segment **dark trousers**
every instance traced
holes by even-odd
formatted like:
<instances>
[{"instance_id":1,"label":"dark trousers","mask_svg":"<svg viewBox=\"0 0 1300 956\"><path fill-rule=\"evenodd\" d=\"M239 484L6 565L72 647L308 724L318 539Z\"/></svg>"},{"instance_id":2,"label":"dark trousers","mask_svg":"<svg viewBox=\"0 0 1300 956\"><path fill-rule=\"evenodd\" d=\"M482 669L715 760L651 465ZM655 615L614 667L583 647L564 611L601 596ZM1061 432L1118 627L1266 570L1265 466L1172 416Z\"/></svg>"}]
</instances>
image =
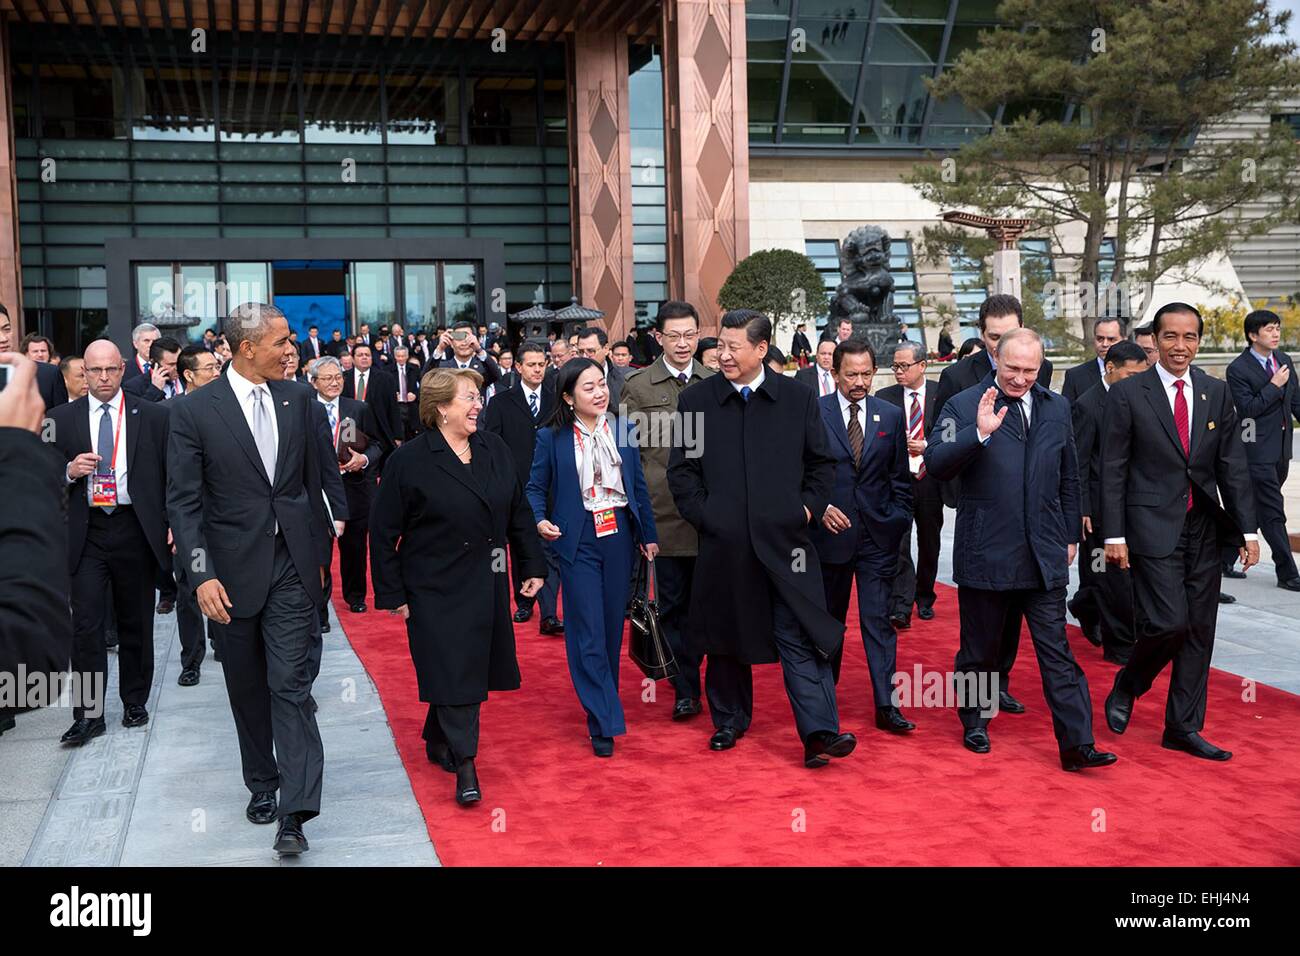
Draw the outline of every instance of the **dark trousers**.
<instances>
[{"instance_id":1,"label":"dark trousers","mask_svg":"<svg viewBox=\"0 0 1300 956\"><path fill-rule=\"evenodd\" d=\"M935 589L943 523L943 503L933 479L929 475L919 480L913 479L914 503L914 519L917 543L917 556L914 564L912 556L912 530L910 526L900 542L898 570L894 578L890 596L890 616L910 617L913 607L932 607L936 599Z\"/></svg>"},{"instance_id":2,"label":"dark trousers","mask_svg":"<svg viewBox=\"0 0 1300 956\"><path fill-rule=\"evenodd\" d=\"M1103 649L1111 657L1126 661L1133 647L1135 627L1131 572L1104 561L1104 539L1095 531L1086 536L1078 556L1080 586L1071 603L1071 611L1084 623L1096 621L1099 626Z\"/></svg>"},{"instance_id":3,"label":"dark trousers","mask_svg":"<svg viewBox=\"0 0 1300 956\"><path fill-rule=\"evenodd\" d=\"M1291 549L1287 530L1283 496L1281 488L1287 477L1288 463L1284 461L1275 464L1263 463L1251 463L1249 467L1254 493L1260 534L1269 546L1279 582L1287 582L1300 576Z\"/></svg>"},{"instance_id":4,"label":"dark trousers","mask_svg":"<svg viewBox=\"0 0 1300 956\"><path fill-rule=\"evenodd\" d=\"M519 590L524 580L519 563L518 555L511 550L512 576L516 607L520 609L532 609L536 603L540 605L540 613L543 620L558 617L557 604L560 578L558 561L553 550L547 542L541 542L548 569L544 584L534 597L524 597Z\"/></svg>"},{"instance_id":5,"label":"dark trousers","mask_svg":"<svg viewBox=\"0 0 1300 956\"><path fill-rule=\"evenodd\" d=\"M822 564L822 572L828 612L842 623L846 621L853 583L856 578L860 628L871 678L874 704L877 708L891 706L896 657L897 635L889 621L890 594L899 557L896 550L883 551L863 527L858 527L859 538L856 560L850 564ZM843 649L842 645L832 657L831 665L834 681L838 685Z\"/></svg>"},{"instance_id":6,"label":"dark trousers","mask_svg":"<svg viewBox=\"0 0 1300 956\"><path fill-rule=\"evenodd\" d=\"M123 703L146 705L152 684L154 663L153 628L157 562L131 506L119 506L109 515L100 508L90 508L84 547L70 584L73 625L72 671L86 675L103 674L106 687L107 653L102 635L107 611L105 595L111 589L117 624L119 694ZM74 706L74 719L86 716L84 708ZM97 716L101 716L105 701L96 701Z\"/></svg>"},{"instance_id":7,"label":"dark trousers","mask_svg":"<svg viewBox=\"0 0 1300 956\"><path fill-rule=\"evenodd\" d=\"M1026 615L1022 605L1021 592L1012 591L1007 593L1005 604L1005 615L1002 621L997 653L998 669L1000 677L1000 689L1009 693L1010 675L1017 657L1022 627L1022 622Z\"/></svg>"},{"instance_id":8,"label":"dark trousers","mask_svg":"<svg viewBox=\"0 0 1300 956\"><path fill-rule=\"evenodd\" d=\"M1000 673L1000 657L1004 622L1010 617L1009 608L1014 605L1028 622L1057 741L1061 749L1093 743L1091 705L1086 677L1071 653L1065 631L1066 588L997 591L959 586L960 644L954 666L959 688L988 687L995 697L997 688L992 686L991 675ZM985 728L992 716L973 701L959 699L958 714L965 729Z\"/></svg>"},{"instance_id":9,"label":"dark trousers","mask_svg":"<svg viewBox=\"0 0 1300 956\"><path fill-rule=\"evenodd\" d=\"M480 725L480 703L462 705L429 704L422 735L430 748L445 744L449 747L453 760L457 765L466 759L474 759L477 755Z\"/></svg>"},{"instance_id":10,"label":"dark trousers","mask_svg":"<svg viewBox=\"0 0 1300 956\"><path fill-rule=\"evenodd\" d=\"M399 414L403 432L403 441L409 440L416 436L421 429L418 414L418 401L398 402Z\"/></svg>"},{"instance_id":11,"label":"dark trousers","mask_svg":"<svg viewBox=\"0 0 1300 956\"><path fill-rule=\"evenodd\" d=\"M175 603L178 595L178 587L175 579L168 569L159 568L156 577L156 586L159 592L159 601L169 600Z\"/></svg>"},{"instance_id":12,"label":"dark trousers","mask_svg":"<svg viewBox=\"0 0 1300 956\"><path fill-rule=\"evenodd\" d=\"M815 731L839 732L839 723L832 665L817 654L788 605L773 591L773 630L786 690L795 718L797 730L803 741ZM705 684L711 715L716 729L730 728L740 731L747 730L752 719L753 703L752 670L750 665L732 656L709 654Z\"/></svg>"},{"instance_id":13,"label":"dark trousers","mask_svg":"<svg viewBox=\"0 0 1300 956\"><path fill-rule=\"evenodd\" d=\"M698 651L698 643L688 633L693 574L696 560L694 556L660 556L654 562L660 625L678 664L678 673L672 680L676 699L699 699L701 695L701 656Z\"/></svg>"},{"instance_id":14,"label":"dark trousers","mask_svg":"<svg viewBox=\"0 0 1300 956\"><path fill-rule=\"evenodd\" d=\"M367 556L368 522L371 493L348 496L349 514L343 535L338 539L341 592L344 602L350 606L365 603L367 592Z\"/></svg>"},{"instance_id":15,"label":"dark trousers","mask_svg":"<svg viewBox=\"0 0 1300 956\"><path fill-rule=\"evenodd\" d=\"M251 617L233 618L222 630L222 648L225 680L238 736L245 784L251 792L279 789L280 817L296 812L308 819L319 814L323 767L323 748L315 717L309 706L314 669L319 666L320 635L314 606L295 569L282 536L277 533L271 587L261 611Z\"/></svg>"},{"instance_id":16,"label":"dark trousers","mask_svg":"<svg viewBox=\"0 0 1300 956\"><path fill-rule=\"evenodd\" d=\"M206 652L205 629L205 619L199 610L193 589L189 586L184 573L185 569L181 556L177 554L173 556L173 568L177 590L175 609L182 652L182 669L199 668L205 657Z\"/></svg>"},{"instance_id":17,"label":"dark trousers","mask_svg":"<svg viewBox=\"0 0 1300 956\"><path fill-rule=\"evenodd\" d=\"M1173 662L1165 716L1166 728L1177 734L1198 733L1204 726L1208 677L1217 619L1221 569L1214 521L1198 508L1188 513L1176 547L1169 556L1158 558L1129 553L1137 619L1136 641L1129 664L1120 672L1118 687L1136 697L1144 694L1164 667Z\"/></svg>"},{"instance_id":18,"label":"dark trousers","mask_svg":"<svg viewBox=\"0 0 1300 956\"><path fill-rule=\"evenodd\" d=\"M577 533L579 540L573 564L560 563L560 575L564 593L571 599L565 609L565 639L567 660L573 684L586 714L589 734L594 737L612 737L626 733L625 717L618 693L620 663L630 574L635 551L631 527L625 507L616 510L618 532L597 539L593 517L586 514Z\"/></svg>"}]
</instances>

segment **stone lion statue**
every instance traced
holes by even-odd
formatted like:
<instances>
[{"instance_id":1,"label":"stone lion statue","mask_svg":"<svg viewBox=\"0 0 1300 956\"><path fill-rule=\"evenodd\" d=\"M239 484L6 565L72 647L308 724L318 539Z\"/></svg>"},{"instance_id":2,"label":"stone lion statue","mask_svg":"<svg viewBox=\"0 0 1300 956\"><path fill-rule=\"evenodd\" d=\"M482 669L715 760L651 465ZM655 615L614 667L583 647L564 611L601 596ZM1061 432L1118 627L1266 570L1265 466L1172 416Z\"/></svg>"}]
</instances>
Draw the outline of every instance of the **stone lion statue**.
<instances>
[{"instance_id":1,"label":"stone lion statue","mask_svg":"<svg viewBox=\"0 0 1300 956\"><path fill-rule=\"evenodd\" d=\"M852 231L841 245L840 266L843 279L833 298L830 309L830 320L832 324L846 317L854 323L855 333L865 332L865 326L892 322L894 281L889 270L891 240L889 234L880 226L864 225Z\"/></svg>"}]
</instances>

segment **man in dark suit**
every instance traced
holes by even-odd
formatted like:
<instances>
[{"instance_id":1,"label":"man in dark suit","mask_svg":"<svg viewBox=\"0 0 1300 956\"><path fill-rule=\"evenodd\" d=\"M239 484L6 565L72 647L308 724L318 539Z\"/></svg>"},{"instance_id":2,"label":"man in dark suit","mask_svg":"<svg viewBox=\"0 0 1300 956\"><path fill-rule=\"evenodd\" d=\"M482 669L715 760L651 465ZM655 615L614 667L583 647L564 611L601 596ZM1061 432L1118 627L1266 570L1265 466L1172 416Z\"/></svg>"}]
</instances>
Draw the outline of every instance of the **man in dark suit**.
<instances>
[{"instance_id":1,"label":"man in dark suit","mask_svg":"<svg viewBox=\"0 0 1300 956\"><path fill-rule=\"evenodd\" d=\"M420 388L422 369L420 363L410 360L410 349L405 344L393 348L393 358L391 373L396 385L394 393L402 426L402 440L408 440L418 434L421 428L418 413Z\"/></svg>"},{"instance_id":2,"label":"man in dark suit","mask_svg":"<svg viewBox=\"0 0 1300 956\"><path fill-rule=\"evenodd\" d=\"M976 753L989 752L988 722L996 713L994 683L1000 679L1000 644L1004 621L1013 608L1027 618L1064 770L1073 771L1111 764L1116 756L1095 749L1087 679L1070 651L1065 629L1065 594L1080 532L1079 477L1068 402L1036 382L1044 346L1034 331L1014 328L1000 337L997 373L944 403L924 455L928 470L942 481L961 475L952 572L959 589L960 645L954 667L964 747Z\"/></svg>"},{"instance_id":3,"label":"man in dark suit","mask_svg":"<svg viewBox=\"0 0 1300 956\"><path fill-rule=\"evenodd\" d=\"M320 450L331 442L325 415L313 410L316 401L304 387L281 380L293 350L285 317L273 306L251 303L236 307L223 328L234 354L225 374L215 382L177 402L172 414L167 506L178 552L189 558L186 572L204 616L223 624L222 645L226 682L239 739L245 782L252 795L246 814L253 823L268 823L280 815L275 849L282 854L298 854L308 849L301 824L319 814L324 755L310 694L321 638L316 614L323 596L313 527L328 489L331 500L343 497L339 474L321 468ZM335 513L335 532L342 533L345 516Z\"/></svg>"},{"instance_id":4,"label":"man in dark suit","mask_svg":"<svg viewBox=\"0 0 1300 956\"><path fill-rule=\"evenodd\" d=\"M440 368L470 368L479 373L483 380L481 392L485 397L488 387L496 383L501 373L496 363L480 345L472 322L465 320L455 323L450 331L442 334L433 356Z\"/></svg>"},{"instance_id":5,"label":"man in dark suit","mask_svg":"<svg viewBox=\"0 0 1300 956\"><path fill-rule=\"evenodd\" d=\"M1157 366L1114 385L1108 396L1102 433L1102 526L1107 561L1131 568L1137 614L1137 639L1129 664L1120 669L1106 704L1106 719L1113 733L1124 733L1137 698L1149 690L1158 673L1173 662L1162 746L1214 761L1232 757L1202 737L1221 576L1220 546L1236 543L1246 568L1258 562L1255 507L1245 446L1227 384L1192 366L1203 330L1202 318L1193 306L1177 302L1163 305L1152 320L1160 357Z\"/></svg>"},{"instance_id":6,"label":"man in dark suit","mask_svg":"<svg viewBox=\"0 0 1300 956\"><path fill-rule=\"evenodd\" d=\"M1287 478L1293 445L1292 419L1300 421L1300 383L1296 379L1292 358L1280 350L1281 320L1277 314L1266 310L1255 310L1245 317L1244 330L1250 345L1227 369L1226 380L1241 421L1260 532L1270 547L1276 572L1277 587L1300 592L1300 573L1292 556L1281 489Z\"/></svg>"},{"instance_id":7,"label":"man in dark suit","mask_svg":"<svg viewBox=\"0 0 1300 956\"><path fill-rule=\"evenodd\" d=\"M38 391L48 410L68 402L67 386L58 366L47 362L34 362ZM14 349L13 336L13 323L4 305L0 303L0 352L8 352ZM6 376L10 373L7 366L0 366L0 389L7 380Z\"/></svg>"},{"instance_id":8,"label":"man in dark suit","mask_svg":"<svg viewBox=\"0 0 1300 956\"><path fill-rule=\"evenodd\" d=\"M374 469L381 456L381 445L369 406L362 402L342 396L344 374L338 360L327 357L317 362L313 370L313 383L319 402L325 409L335 456L332 461L342 474L348 519L343 533L338 540L342 597L352 613L366 612L366 584L368 519L375 492ZM322 627L328 627L327 603L333 591L329 558L322 565L324 572L322 587L324 599L319 607ZM332 548L332 536L326 539Z\"/></svg>"},{"instance_id":9,"label":"man in dark suit","mask_svg":"<svg viewBox=\"0 0 1300 956\"><path fill-rule=\"evenodd\" d=\"M380 465L382 470L382 459L404 440L401 413L396 400L397 384L389 373L374 366L372 347L359 342L354 347L352 353L354 368L345 374L342 396L366 402L373 412L375 426L384 445Z\"/></svg>"},{"instance_id":10,"label":"man in dark suit","mask_svg":"<svg viewBox=\"0 0 1300 956\"><path fill-rule=\"evenodd\" d=\"M555 407L555 392L544 383L548 362L544 347L538 342L525 342L519 349L518 368L521 379L514 387L497 395L481 413L480 427L501 437L508 447L515 462L521 488L526 488L533 460L537 430L547 421ZM527 578L521 563L522 555L511 553L516 609L512 619L520 624L531 619L535 603L541 604L540 633L553 636L563 634L564 626L557 613L559 570L556 557L548 542L542 541L548 570L544 585L534 596L524 595L521 589Z\"/></svg>"},{"instance_id":11,"label":"man in dark suit","mask_svg":"<svg viewBox=\"0 0 1300 956\"><path fill-rule=\"evenodd\" d=\"M1023 326L1023 313L1020 301L1012 295L996 294L985 299L979 310L978 327L984 348L943 370L939 380L935 400L937 409L942 409L949 399L960 392L979 384L996 371L998 343L1008 331ZM1014 714L1024 713L1024 705L1011 694L1009 688L1010 676L1018 650L1023 614L1012 606L1006 617L999 656L1002 677L999 683L1000 710ZM958 481L940 481L940 490L945 505L955 508L958 498ZM1037 383L1050 391L1053 368L1051 362L1044 358L1039 368Z\"/></svg>"},{"instance_id":12,"label":"man in dark suit","mask_svg":"<svg viewBox=\"0 0 1300 956\"><path fill-rule=\"evenodd\" d=\"M797 326L792 338L791 349L791 356L798 364L801 369L808 366L813 351L810 342L806 334L806 323L801 323Z\"/></svg>"},{"instance_id":13,"label":"man in dark suit","mask_svg":"<svg viewBox=\"0 0 1300 956\"><path fill-rule=\"evenodd\" d=\"M1105 369L1105 357L1110 347L1123 339L1122 324L1118 318L1105 317L1095 320L1093 328L1093 335L1096 358L1068 369L1065 373L1061 394L1072 403L1082 394L1100 383Z\"/></svg>"},{"instance_id":14,"label":"man in dark suit","mask_svg":"<svg viewBox=\"0 0 1300 956\"><path fill-rule=\"evenodd\" d=\"M1118 382L1148 369L1145 353L1135 342L1121 341L1107 351L1106 372L1100 384L1078 396L1071 409L1080 475L1080 494L1084 547L1079 559L1080 587L1066 608L1079 620L1082 631L1092 644L1102 646L1105 660L1122 665L1128 662L1134 642L1134 614L1131 578L1128 571L1105 563L1100 515L1102 506L1101 463L1101 431L1109 389Z\"/></svg>"},{"instance_id":15,"label":"man in dark suit","mask_svg":"<svg viewBox=\"0 0 1300 956\"><path fill-rule=\"evenodd\" d=\"M327 355L326 346L319 338L319 328L315 323L308 327L308 337L299 344L300 366L305 369L310 361Z\"/></svg>"},{"instance_id":16,"label":"man in dark suit","mask_svg":"<svg viewBox=\"0 0 1300 956\"><path fill-rule=\"evenodd\" d=\"M856 747L856 737L840 730L831 658L843 641L843 625L827 612L818 559L810 539L809 526L829 505L834 469L816 397L809 389L765 370L772 323L763 313L740 309L722 316L718 352L723 372L682 390L677 409L707 438L687 454L684 441L672 448L667 478L679 513L700 533L700 543L693 584L692 617L698 623L709 660L706 691L716 732L709 743L712 750L729 750L749 727L753 705L751 664L780 662L808 768L826 766L830 757L845 757Z\"/></svg>"},{"instance_id":17,"label":"man in dark suit","mask_svg":"<svg viewBox=\"0 0 1300 956\"><path fill-rule=\"evenodd\" d=\"M347 345L343 338L341 330L335 328L331 334L331 339L323 345L321 350L323 355L338 358L347 350Z\"/></svg>"},{"instance_id":18,"label":"man in dark suit","mask_svg":"<svg viewBox=\"0 0 1300 956\"><path fill-rule=\"evenodd\" d=\"M134 354L126 358L126 367L123 377L123 383L129 382L137 376L150 377L153 366L150 356L153 342L162 336L157 327L150 323L140 323L132 330L131 337Z\"/></svg>"},{"instance_id":19,"label":"man in dark suit","mask_svg":"<svg viewBox=\"0 0 1300 956\"><path fill-rule=\"evenodd\" d=\"M184 393L184 383L179 374L177 364L182 347L180 342L171 336L163 336L156 339L150 347L150 374L136 376L123 384L124 391L155 403L175 398Z\"/></svg>"},{"instance_id":20,"label":"man in dark suit","mask_svg":"<svg viewBox=\"0 0 1300 956\"><path fill-rule=\"evenodd\" d=\"M589 326L578 331L577 354L593 360L602 366L609 392L609 408L617 412L620 403L622 386L626 378L625 370L615 365L609 358L609 341L607 332L602 328L595 326Z\"/></svg>"},{"instance_id":21,"label":"man in dark suit","mask_svg":"<svg viewBox=\"0 0 1300 956\"><path fill-rule=\"evenodd\" d=\"M672 720L687 720L702 712L701 656L689 617L694 573L698 554L698 534L678 512L667 477L671 448L688 440L686 425L675 413L682 390L715 374L693 358L699 331L698 313L689 302L667 300L658 309L654 334L663 353L644 369L635 371L626 378L621 396L628 413L628 421L636 423L641 435L639 443L645 477L654 511L659 547L653 566L660 624L678 665L678 673L672 679L675 695ZM699 440L693 429L688 437L693 444Z\"/></svg>"},{"instance_id":22,"label":"man in dark suit","mask_svg":"<svg viewBox=\"0 0 1300 956\"><path fill-rule=\"evenodd\" d=\"M497 364L502 374L493 387L493 395L503 394L519 382L520 374L516 366L517 358L514 350L507 346L500 349L496 357Z\"/></svg>"},{"instance_id":23,"label":"man in dark suit","mask_svg":"<svg viewBox=\"0 0 1300 956\"><path fill-rule=\"evenodd\" d=\"M6 343L0 363L0 379L6 383L0 393L0 674L16 674L22 665L31 673L59 673L67 670L72 647L72 622L68 610L69 578L67 554L69 537L64 532L64 462L40 437L45 429L45 409L36 384L36 364L10 351ZM17 710L0 705L0 735L14 727Z\"/></svg>"},{"instance_id":24,"label":"man in dark suit","mask_svg":"<svg viewBox=\"0 0 1300 956\"><path fill-rule=\"evenodd\" d=\"M835 465L835 477L831 500L811 536L821 561L828 612L845 624L853 585L856 579L861 633L870 672L877 728L894 733L908 733L916 726L902 716L892 699L897 637L889 621L889 597L898 562L900 539L912 521L912 493L903 416L897 408L868 394L876 370L874 351L864 338L852 338L836 346L833 366L837 383L837 393L818 399ZM833 674L838 684L842 646L832 659Z\"/></svg>"},{"instance_id":25,"label":"man in dark suit","mask_svg":"<svg viewBox=\"0 0 1300 956\"><path fill-rule=\"evenodd\" d=\"M822 397L835 394L836 388L833 371L833 358L836 342L831 340L823 339L818 344L813 365L797 370L794 375L794 380L810 387L817 396Z\"/></svg>"},{"instance_id":26,"label":"man in dark suit","mask_svg":"<svg viewBox=\"0 0 1300 956\"><path fill-rule=\"evenodd\" d=\"M943 521L943 504L937 481L926 470L923 458L927 435L934 421L936 387L926 380L926 350L920 343L909 341L895 349L892 362L895 384L879 390L876 397L902 409L905 421L913 516L917 535L917 558L913 563L910 526L904 533L900 543L898 570L892 582L890 615L891 623L895 628L909 628L913 605L922 621L934 618L935 587Z\"/></svg>"},{"instance_id":27,"label":"man in dark suit","mask_svg":"<svg viewBox=\"0 0 1300 956\"><path fill-rule=\"evenodd\" d=\"M119 349L109 340L95 340L85 350L89 395L50 412L56 447L66 461L68 555L74 635L72 671L107 681L107 652L102 638L108 589L112 590L118 633L119 688L124 707L122 726L135 727L148 723L147 702L153 679L154 584L161 568L170 567L165 499L168 410L122 391L124 364ZM61 740L76 747L106 731L102 698L92 708L74 707L74 723Z\"/></svg>"}]
</instances>

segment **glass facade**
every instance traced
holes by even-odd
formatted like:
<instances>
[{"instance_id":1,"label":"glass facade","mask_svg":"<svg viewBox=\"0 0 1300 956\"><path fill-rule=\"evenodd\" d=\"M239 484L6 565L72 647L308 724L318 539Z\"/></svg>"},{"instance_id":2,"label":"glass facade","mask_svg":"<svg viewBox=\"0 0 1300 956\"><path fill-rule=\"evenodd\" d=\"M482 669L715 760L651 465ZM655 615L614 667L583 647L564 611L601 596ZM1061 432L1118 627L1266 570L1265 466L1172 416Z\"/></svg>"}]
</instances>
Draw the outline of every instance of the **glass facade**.
<instances>
[{"instance_id":1,"label":"glass facade","mask_svg":"<svg viewBox=\"0 0 1300 956\"><path fill-rule=\"evenodd\" d=\"M562 45L533 45L506 59L473 42L389 44L332 36L209 35L208 51L192 55L189 35L13 25L10 40L26 326L52 335L61 349L72 352L103 328L106 304L103 242L112 237L219 238L499 237L505 244L507 310L525 308L540 292L545 301L566 301L572 293L565 64ZM408 280L366 267L348 277L366 315L396 314ZM449 312L477 314L484 293L477 278L447 264L435 285L437 299ZM429 293L424 298L406 304L425 315Z\"/></svg>"},{"instance_id":2,"label":"glass facade","mask_svg":"<svg viewBox=\"0 0 1300 956\"><path fill-rule=\"evenodd\" d=\"M629 117L631 153L633 232L633 277L636 326L644 328L652 322L662 302L668 298L668 266L665 144L664 140L662 51L659 47L632 44L629 53Z\"/></svg>"},{"instance_id":3,"label":"glass facade","mask_svg":"<svg viewBox=\"0 0 1300 956\"><path fill-rule=\"evenodd\" d=\"M750 143L755 146L915 149L956 145L988 132L994 117L969 108L954 97L943 101L929 95L923 80L936 77L964 51L976 45L979 31L996 25L997 0L750 0L746 7Z\"/></svg>"}]
</instances>

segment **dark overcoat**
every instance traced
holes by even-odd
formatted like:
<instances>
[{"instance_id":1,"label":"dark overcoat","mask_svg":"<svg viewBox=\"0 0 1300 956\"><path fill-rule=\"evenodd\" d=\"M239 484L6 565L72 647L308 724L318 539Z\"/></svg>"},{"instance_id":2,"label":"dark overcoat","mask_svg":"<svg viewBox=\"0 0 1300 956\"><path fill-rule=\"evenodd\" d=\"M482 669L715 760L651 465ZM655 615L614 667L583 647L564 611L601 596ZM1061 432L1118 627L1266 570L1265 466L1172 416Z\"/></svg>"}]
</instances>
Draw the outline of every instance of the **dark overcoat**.
<instances>
[{"instance_id":1,"label":"dark overcoat","mask_svg":"<svg viewBox=\"0 0 1300 956\"><path fill-rule=\"evenodd\" d=\"M521 685L513 629L507 543L517 558L524 577L546 577L547 569L534 523L521 489L514 460L502 439L480 430L471 435L472 463L467 466L456 456L436 427L403 444L389 459L370 516L370 550L376 609L392 609L408 604L407 634L421 701L449 706L485 701L489 690L515 690Z\"/></svg>"}]
</instances>

